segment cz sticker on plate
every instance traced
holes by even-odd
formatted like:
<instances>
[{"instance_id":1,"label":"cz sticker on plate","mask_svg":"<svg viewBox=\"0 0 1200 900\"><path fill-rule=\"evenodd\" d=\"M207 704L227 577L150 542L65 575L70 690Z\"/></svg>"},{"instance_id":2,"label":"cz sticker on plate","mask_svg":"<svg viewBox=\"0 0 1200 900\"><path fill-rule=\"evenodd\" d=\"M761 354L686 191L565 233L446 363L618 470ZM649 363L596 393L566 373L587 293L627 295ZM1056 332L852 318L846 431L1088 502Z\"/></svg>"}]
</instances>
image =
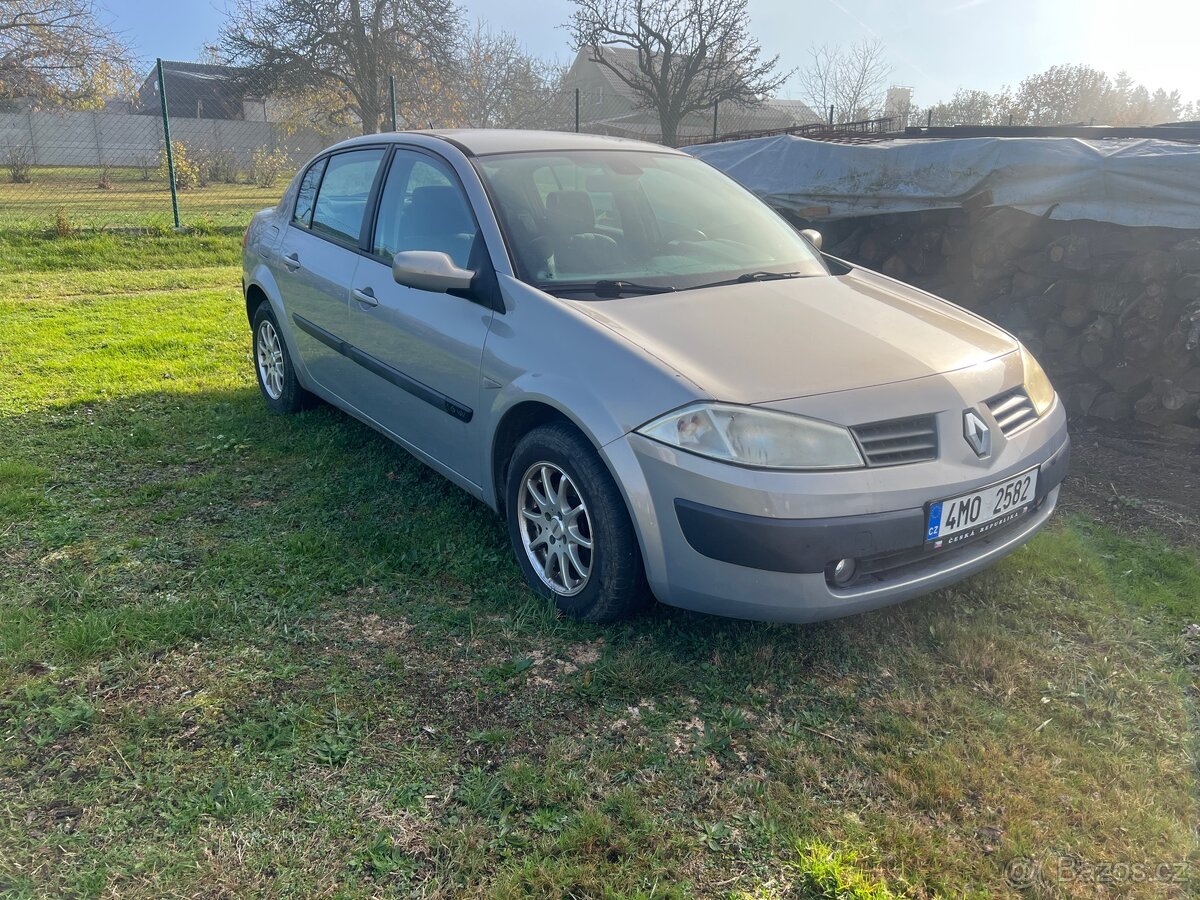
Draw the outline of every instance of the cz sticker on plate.
<instances>
[{"instance_id":1,"label":"cz sticker on plate","mask_svg":"<svg viewBox=\"0 0 1200 900\"><path fill-rule=\"evenodd\" d=\"M926 536L926 548L940 549L975 538L1013 522L1027 511L1036 497L1038 469L1034 467L1003 481L988 486L974 492L929 503Z\"/></svg>"}]
</instances>

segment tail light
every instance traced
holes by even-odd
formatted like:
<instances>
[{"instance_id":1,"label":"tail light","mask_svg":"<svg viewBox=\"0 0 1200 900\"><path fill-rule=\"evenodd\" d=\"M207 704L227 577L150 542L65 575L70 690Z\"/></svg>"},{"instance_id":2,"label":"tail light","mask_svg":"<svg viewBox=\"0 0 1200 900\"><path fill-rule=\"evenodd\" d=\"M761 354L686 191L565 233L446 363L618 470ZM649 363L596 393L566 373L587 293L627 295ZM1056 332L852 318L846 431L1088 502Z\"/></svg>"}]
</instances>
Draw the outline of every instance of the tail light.
<instances>
[{"instance_id":1,"label":"tail light","mask_svg":"<svg viewBox=\"0 0 1200 900\"><path fill-rule=\"evenodd\" d=\"M250 233L252 226L246 228L246 230L243 235L242 244L242 248L245 249L248 245Z\"/></svg>"}]
</instances>

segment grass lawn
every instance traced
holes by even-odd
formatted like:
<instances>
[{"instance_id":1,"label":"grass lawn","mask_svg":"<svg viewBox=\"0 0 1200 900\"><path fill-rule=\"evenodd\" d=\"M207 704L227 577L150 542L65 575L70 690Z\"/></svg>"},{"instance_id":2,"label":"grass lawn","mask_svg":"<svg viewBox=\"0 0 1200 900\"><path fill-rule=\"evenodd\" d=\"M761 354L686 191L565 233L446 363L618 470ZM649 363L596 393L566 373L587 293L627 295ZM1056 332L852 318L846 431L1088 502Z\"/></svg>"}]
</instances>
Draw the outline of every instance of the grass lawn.
<instances>
[{"instance_id":1,"label":"grass lawn","mask_svg":"<svg viewBox=\"0 0 1200 900\"><path fill-rule=\"evenodd\" d=\"M786 898L1197 896L1197 638L1184 630L1200 619L1200 563L1195 553L1143 536L1119 535L1081 518L1061 520L1023 551L961 586L889 611L804 628L729 621L660 608L632 623L601 628L561 620L522 586L502 528L489 512L368 429L327 407L289 419L268 415L253 383L233 236L87 235L58 240L0 235L0 895L19 896L461 896Z\"/></svg>"},{"instance_id":2,"label":"grass lawn","mask_svg":"<svg viewBox=\"0 0 1200 900\"><path fill-rule=\"evenodd\" d=\"M53 224L61 209L73 227L169 227L173 224L171 198L167 183L153 168L147 181L137 168L113 168L109 170L110 188L100 188L101 169L92 167L37 167L32 170L32 180L25 184L12 184L3 169L0 174L0 229L43 229ZM215 183L178 193L181 223L191 225L244 228L253 212L277 202L290 176L290 171L273 187L265 188L252 184Z\"/></svg>"}]
</instances>

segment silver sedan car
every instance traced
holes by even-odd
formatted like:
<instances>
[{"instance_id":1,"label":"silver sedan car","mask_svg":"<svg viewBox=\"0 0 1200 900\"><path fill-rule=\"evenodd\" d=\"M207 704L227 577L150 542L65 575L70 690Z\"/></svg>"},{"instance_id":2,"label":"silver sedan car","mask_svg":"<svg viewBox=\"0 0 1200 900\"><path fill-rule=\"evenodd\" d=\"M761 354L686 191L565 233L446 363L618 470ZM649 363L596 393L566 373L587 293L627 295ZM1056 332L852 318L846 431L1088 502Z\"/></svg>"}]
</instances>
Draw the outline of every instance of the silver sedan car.
<instances>
[{"instance_id":1,"label":"silver sedan car","mask_svg":"<svg viewBox=\"0 0 1200 900\"><path fill-rule=\"evenodd\" d=\"M953 583L997 561L1033 536L1051 517L1068 464L1069 443L1063 406L1038 363L1012 335L957 306L889 278L821 254L819 233L799 231L737 183L685 153L639 142L563 133L446 130L365 136L328 148L299 172L276 207L256 214L245 236L243 285L258 383L271 409L292 413L318 396L381 432L504 517L519 566L531 586L567 614L598 623L628 615L650 599L714 614L792 622L828 619L894 603Z\"/></svg>"}]
</instances>

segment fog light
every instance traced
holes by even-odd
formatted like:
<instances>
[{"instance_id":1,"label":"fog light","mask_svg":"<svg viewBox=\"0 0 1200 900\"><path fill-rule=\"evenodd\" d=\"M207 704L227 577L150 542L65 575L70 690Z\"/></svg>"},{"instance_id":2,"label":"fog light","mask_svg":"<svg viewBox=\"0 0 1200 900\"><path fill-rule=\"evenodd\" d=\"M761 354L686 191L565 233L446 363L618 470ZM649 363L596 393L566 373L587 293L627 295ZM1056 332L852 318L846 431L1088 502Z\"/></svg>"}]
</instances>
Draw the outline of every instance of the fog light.
<instances>
[{"instance_id":1,"label":"fog light","mask_svg":"<svg viewBox=\"0 0 1200 900\"><path fill-rule=\"evenodd\" d=\"M835 585L840 587L848 584L855 576L857 567L856 560L852 558L845 558L840 560L833 566L832 577Z\"/></svg>"}]
</instances>

